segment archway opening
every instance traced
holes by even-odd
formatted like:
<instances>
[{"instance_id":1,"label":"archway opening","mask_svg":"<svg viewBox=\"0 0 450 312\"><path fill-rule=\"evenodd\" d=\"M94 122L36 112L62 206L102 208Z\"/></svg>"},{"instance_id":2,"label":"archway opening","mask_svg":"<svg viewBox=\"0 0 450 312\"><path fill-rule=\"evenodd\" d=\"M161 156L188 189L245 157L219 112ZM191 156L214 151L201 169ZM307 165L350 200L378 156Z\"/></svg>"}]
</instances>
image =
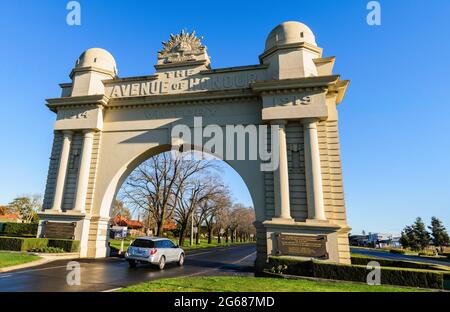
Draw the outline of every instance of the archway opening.
<instances>
[{"instance_id":1,"label":"archway opening","mask_svg":"<svg viewBox=\"0 0 450 312\"><path fill-rule=\"evenodd\" d=\"M256 236L254 225L255 217L254 205L250 192L240 174L228 163L210 154L193 150L181 152L170 150L158 150L157 152L142 159L135 163L133 168L128 167L128 172L123 174L110 211L111 220L109 242L111 256L123 253L136 237L145 236L167 237L184 249L221 246L255 242Z\"/></svg>"}]
</instances>

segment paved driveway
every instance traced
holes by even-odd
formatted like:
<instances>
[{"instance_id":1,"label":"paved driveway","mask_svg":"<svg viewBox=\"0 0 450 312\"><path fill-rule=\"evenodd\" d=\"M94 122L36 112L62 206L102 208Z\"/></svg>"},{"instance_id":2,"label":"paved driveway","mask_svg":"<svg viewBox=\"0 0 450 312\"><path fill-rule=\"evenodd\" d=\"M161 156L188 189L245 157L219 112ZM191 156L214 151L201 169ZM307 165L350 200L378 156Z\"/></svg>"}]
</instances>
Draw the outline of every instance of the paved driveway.
<instances>
[{"instance_id":1,"label":"paved driveway","mask_svg":"<svg viewBox=\"0 0 450 312\"><path fill-rule=\"evenodd\" d=\"M81 267L81 286L69 286L66 281L68 260L59 260L32 268L0 274L0 291L83 291L106 291L146 281L164 278L190 276L231 275L253 275L253 265L256 258L256 245L239 245L230 247L221 247L187 252L185 263L183 267L179 267L175 264L168 264L165 270L161 271L149 265L140 265L135 269L130 269L126 261L118 258L96 259L78 259Z\"/></svg>"}]
</instances>

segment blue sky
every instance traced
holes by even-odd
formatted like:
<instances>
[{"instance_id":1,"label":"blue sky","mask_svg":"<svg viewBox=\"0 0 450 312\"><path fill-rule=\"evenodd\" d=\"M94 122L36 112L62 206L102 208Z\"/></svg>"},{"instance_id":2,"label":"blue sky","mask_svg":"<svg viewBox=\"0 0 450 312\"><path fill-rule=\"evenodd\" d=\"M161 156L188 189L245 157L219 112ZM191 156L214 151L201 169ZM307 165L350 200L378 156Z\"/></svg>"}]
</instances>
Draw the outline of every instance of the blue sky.
<instances>
[{"instance_id":1,"label":"blue sky","mask_svg":"<svg viewBox=\"0 0 450 312\"><path fill-rule=\"evenodd\" d=\"M420 215L428 222L431 216L438 216L450 227L450 122L450 85L448 80L450 67L450 2L445 0L424 1L382 0L382 26L367 26L367 0L326 1L204 1L81 1L81 26L67 26L66 21L66 1L1 1L0 35L0 92L2 96L0 120L0 203L6 204L17 195L27 193L43 193L51 147L54 116L44 105L44 99L59 96L58 83L69 81L68 75L81 51L91 47L102 47L111 52L117 61L120 77L152 74L161 41L182 29L195 30L204 37L214 68L243 65L257 64L267 35L277 24L289 20L298 20L310 26L326 56L337 56L335 71L351 81L345 100L339 108L341 144L346 202L349 222L355 232L382 231L396 232ZM232 183L235 197L245 202L250 200L235 173L226 173L226 179Z\"/></svg>"}]
</instances>

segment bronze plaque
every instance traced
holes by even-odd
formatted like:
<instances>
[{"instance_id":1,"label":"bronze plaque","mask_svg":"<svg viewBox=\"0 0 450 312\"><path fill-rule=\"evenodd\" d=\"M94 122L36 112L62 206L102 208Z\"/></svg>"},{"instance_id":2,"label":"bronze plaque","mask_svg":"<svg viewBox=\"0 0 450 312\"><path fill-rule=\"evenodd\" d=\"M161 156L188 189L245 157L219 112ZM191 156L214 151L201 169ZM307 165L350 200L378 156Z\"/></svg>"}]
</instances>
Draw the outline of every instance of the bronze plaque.
<instances>
[{"instance_id":1,"label":"bronze plaque","mask_svg":"<svg viewBox=\"0 0 450 312\"><path fill-rule=\"evenodd\" d=\"M275 236L277 240L277 255L296 256L308 257L322 259L328 259L328 253L326 249L327 236L325 235L305 236L307 235L289 235L278 233L276 233Z\"/></svg>"},{"instance_id":2,"label":"bronze plaque","mask_svg":"<svg viewBox=\"0 0 450 312\"><path fill-rule=\"evenodd\" d=\"M44 238L67 239L74 239L75 237L75 232L76 222L67 223L57 222L51 222L47 221L44 223L43 232L43 236Z\"/></svg>"}]
</instances>

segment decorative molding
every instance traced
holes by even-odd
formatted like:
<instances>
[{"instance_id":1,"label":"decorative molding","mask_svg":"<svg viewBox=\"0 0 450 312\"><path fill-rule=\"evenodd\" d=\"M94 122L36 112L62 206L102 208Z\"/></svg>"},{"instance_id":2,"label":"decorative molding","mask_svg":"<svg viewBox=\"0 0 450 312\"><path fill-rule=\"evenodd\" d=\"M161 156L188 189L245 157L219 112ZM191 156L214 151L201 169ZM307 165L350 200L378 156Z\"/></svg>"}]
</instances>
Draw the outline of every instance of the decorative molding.
<instances>
[{"instance_id":1,"label":"decorative molding","mask_svg":"<svg viewBox=\"0 0 450 312\"><path fill-rule=\"evenodd\" d=\"M158 52L158 65L162 64L166 64L186 62L204 60L204 56L206 53L206 47L201 44L202 37L196 37L195 31L190 33L183 30L177 35L170 34L170 39L166 42L162 42L163 46L162 50Z\"/></svg>"}]
</instances>

